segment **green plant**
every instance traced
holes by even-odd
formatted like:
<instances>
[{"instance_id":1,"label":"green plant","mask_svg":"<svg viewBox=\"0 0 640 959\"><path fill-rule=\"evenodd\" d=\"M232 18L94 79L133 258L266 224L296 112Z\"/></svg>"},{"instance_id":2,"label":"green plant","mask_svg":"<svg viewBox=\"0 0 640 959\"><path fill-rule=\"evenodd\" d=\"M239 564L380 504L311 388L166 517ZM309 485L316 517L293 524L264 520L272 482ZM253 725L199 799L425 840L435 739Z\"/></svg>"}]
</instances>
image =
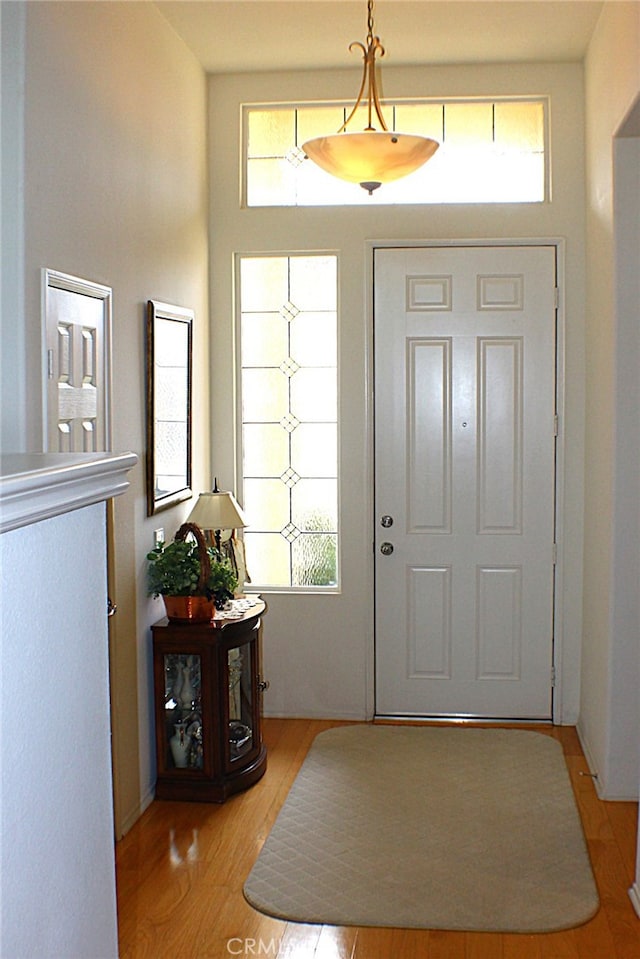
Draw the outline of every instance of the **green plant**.
<instances>
[{"instance_id":1,"label":"green plant","mask_svg":"<svg viewBox=\"0 0 640 959\"><path fill-rule=\"evenodd\" d=\"M186 596L193 595L203 595L215 600L216 606L221 606L234 595L238 580L228 560L222 558L214 547L205 547L210 565L210 572L201 583L201 554L202 546L196 541L184 539L177 539L170 543L159 545L147 554L148 568L148 591L150 595Z\"/></svg>"},{"instance_id":2,"label":"green plant","mask_svg":"<svg viewBox=\"0 0 640 959\"><path fill-rule=\"evenodd\" d=\"M235 591L238 585L238 579L230 563L227 559L219 559L215 560L211 558L211 570L208 582L208 587L215 597L216 606L221 606L233 597ZM216 551L211 549L210 554L218 555Z\"/></svg>"}]
</instances>

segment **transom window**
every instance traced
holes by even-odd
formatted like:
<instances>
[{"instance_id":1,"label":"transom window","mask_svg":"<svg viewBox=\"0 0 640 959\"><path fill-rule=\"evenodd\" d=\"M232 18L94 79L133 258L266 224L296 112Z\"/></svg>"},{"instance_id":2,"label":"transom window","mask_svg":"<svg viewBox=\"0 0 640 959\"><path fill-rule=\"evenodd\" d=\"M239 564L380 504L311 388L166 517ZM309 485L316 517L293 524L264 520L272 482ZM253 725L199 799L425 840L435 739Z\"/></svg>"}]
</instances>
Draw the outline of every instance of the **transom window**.
<instances>
[{"instance_id":1,"label":"transom window","mask_svg":"<svg viewBox=\"0 0 640 959\"><path fill-rule=\"evenodd\" d=\"M306 158L301 147L310 138L336 132L347 117L348 104L316 105L257 105L244 107L245 202L247 206L285 206L398 204L543 202L548 196L545 153L547 100L527 98L436 102L426 100L382 105L389 129L431 137L441 144L434 157L411 176L385 185L369 197L359 186L335 179ZM350 130L365 129L366 119L355 115Z\"/></svg>"},{"instance_id":2,"label":"transom window","mask_svg":"<svg viewBox=\"0 0 640 959\"><path fill-rule=\"evenodd\" d=\"M337 435L337 259L335 255L294 255L286 256L240 256L239 264L240 387L242 414L242 456L243 502L250 524L244 533L247 568L253 586L264 588L336 588L338 582Z\"/></svg>"}]
</instances>

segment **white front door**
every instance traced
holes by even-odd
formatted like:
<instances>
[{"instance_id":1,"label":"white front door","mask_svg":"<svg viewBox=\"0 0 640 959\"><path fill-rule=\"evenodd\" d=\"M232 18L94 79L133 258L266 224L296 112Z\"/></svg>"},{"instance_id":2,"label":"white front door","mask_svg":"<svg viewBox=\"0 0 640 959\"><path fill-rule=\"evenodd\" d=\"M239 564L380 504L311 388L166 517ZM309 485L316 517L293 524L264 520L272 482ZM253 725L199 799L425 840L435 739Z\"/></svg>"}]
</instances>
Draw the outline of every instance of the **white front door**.
<instances>
[{"instance_id":1,"label":"white front door","mask_svg":"<svg viewBox=\"0 0 640 959\"><path fill-rule=\"evenodd\" d=\"M554 246L457 247L378 249L374 261L375 395L376 714L381 715L548 719L552 713L552 676L556 411L556 267Z\"/></svg>"}]
</instances>

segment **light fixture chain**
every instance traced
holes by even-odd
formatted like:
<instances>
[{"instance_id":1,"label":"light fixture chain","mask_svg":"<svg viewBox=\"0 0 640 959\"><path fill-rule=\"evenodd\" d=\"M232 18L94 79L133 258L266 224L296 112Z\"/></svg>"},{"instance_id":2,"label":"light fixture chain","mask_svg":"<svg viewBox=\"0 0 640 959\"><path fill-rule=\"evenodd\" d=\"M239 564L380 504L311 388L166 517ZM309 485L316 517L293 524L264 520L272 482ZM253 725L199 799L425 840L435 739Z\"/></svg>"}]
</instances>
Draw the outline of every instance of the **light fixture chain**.
<instances>
[{"instance_id":1,"label":"light fixture chain","mask_svg":"<svg viewBox=\"0 0 640 959\"><path fill-rule=\"evenodd\" d=\"M367 43L370 44L373 42L373 35L374 27L373 10L374 0L368 0L367 8L368 10L368 17L367 24L368 28L367 39Z\"/></svg>"}]
</instances>

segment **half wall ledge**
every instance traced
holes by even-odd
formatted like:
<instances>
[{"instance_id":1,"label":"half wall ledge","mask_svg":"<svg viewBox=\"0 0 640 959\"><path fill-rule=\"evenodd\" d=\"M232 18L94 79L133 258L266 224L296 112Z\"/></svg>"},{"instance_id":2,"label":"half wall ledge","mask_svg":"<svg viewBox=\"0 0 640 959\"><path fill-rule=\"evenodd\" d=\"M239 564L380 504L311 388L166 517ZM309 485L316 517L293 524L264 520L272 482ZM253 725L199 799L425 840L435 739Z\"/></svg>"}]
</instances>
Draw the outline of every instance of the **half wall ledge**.
<instances>
[{"instance_id":1,"label":"half wall ledge","mask_svg":"<svg viewBox=\"0 0 640 959\"><path fill-rule=\"evenodd\" d=\"M133 452L117 453L13 453L0 455L0 533L26 526L93 504L110 499L125 492L130 484L126 475L137 463L138 457Z\"/></svg>"}]
</instances>

